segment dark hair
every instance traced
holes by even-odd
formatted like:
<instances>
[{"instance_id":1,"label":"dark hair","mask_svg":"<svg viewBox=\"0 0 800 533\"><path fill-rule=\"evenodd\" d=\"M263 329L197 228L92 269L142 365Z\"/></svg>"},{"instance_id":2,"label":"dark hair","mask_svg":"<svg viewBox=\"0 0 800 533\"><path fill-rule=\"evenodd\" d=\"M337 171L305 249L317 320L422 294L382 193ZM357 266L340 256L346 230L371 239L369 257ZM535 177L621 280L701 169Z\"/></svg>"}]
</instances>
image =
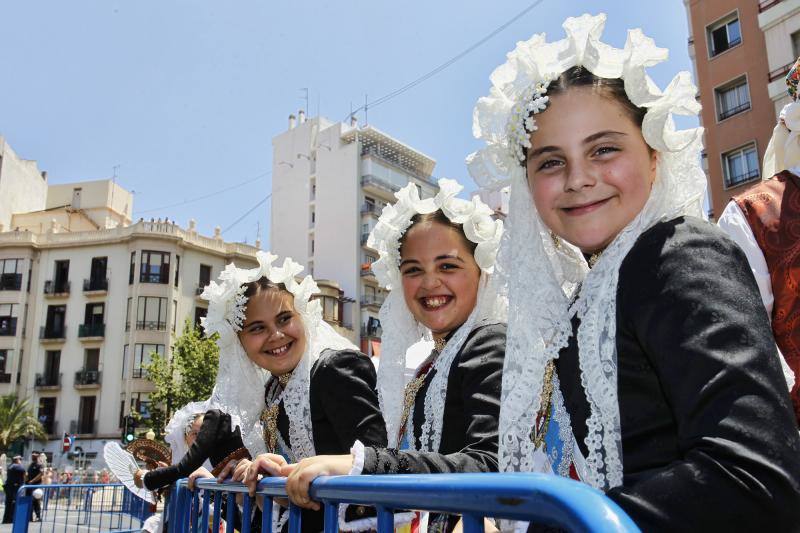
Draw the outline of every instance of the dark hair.
<instances>
[{"instance_id":1,"label":"dark hair","mask_svg":"<svg viewBox=\"0 0 800 533\"><path fill-rule=\"evenodd\" d=\"M469 240L464 233L462 225L453 223L440 209L428 214L416 214L411 219L411 224L402 235L400 239L400 249L402 250L406 237L411 229L418 224L429 223L437 223L455 229L458 233L471 254L474 254L477 244Z\"/></svg>"},{"instance_id":2,"label":"dark hair","mask_svg":"<svg viewBox=\"0 0 800 533\"><path fill-rule=\"evenodd\" d=\"M564 72L549 84L546 95L550 97L562 94L572 88L587 87L600 96L616 102L620 105L627 116L641 129L644 117L647 112L646 108L638 107L631 102L626 93L623 80L619 78L601 78L582 66L574 66ZM527 158L527 149L523 147L523 152Z\"/></svg>"},{"instance_id":3,"label":"dark hair","mask_svg":"<svg viewBox=\"0 0 800 533\"><path fill-rule=\"evenodd\" d=\"M245 290L243 294L248 299L261 292L267 290L279 290L286 291L287 289L283 283L275 283L263 276L257 280L244 284Z\"/></svg>"}]
</instances>

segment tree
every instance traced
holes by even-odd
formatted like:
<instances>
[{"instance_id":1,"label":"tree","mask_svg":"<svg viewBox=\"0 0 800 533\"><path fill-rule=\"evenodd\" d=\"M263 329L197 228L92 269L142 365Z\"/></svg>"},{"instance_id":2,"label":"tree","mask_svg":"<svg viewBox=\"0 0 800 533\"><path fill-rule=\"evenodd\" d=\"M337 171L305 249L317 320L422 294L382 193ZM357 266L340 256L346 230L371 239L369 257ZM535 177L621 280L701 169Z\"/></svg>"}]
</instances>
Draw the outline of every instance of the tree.
<instances>
[{"instance_id":1,"label":"tree","mask_svg":"<svg viewBox=\"0 0 800 533\"><path fill-rule=\"evenodd\" d=\"M0 396L0 453L6 452L14 441L25 438L33 438L43 441L47 439L47 435L42 425L34 415L27 399L18 400L14 394Z\"/></svg>"},{"instance_id":2,"label":"tree","mask_svg":"<svg viewBox=\"0 0 800 533\"><path fill-rule=\"evenodd\" d=\"M188 318L184 324L183 332L173 345L171 359L153 351L150 362L144 366L150 380L154 383L156 390L150 394L152 409L149 423L156 435L160 435L173 412L189 402L205 400L210 396L215 382L219 361L219 350L214 338L205 338L200 330Z\"/></svg>"}]
</instances>

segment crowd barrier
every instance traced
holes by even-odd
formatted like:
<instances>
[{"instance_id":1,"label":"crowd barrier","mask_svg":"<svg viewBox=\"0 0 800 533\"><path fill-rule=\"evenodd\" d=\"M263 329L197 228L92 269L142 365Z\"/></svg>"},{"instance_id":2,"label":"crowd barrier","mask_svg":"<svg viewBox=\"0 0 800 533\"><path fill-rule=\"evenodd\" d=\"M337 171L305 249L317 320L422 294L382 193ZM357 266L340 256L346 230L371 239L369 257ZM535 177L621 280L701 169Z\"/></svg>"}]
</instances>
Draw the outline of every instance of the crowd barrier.
<instances>
[{"instance_id":1,"label":"crowd barrier","mask_svg":"<svg viewBox=\"0 0 800 533\"><path fill-rule=\"evenodd\" d=\"M324 504L325 533L338 532L338 504L345 503L374 506L377 511L378 533L390 533L393 529L393 511L406 509L440 512L463 515L463 533L484 532L484 517L534 522L577 532L635 532L640 530L622 509L600 492L584 484L561 477L522 473L516 474L460 474L353 476L321 477L312 482L310 492L311 498ZM236 495L243 494L240 511L244 517L249 517L255 505L254 499L248 496L246 487L238 483L217 483L212 479L197 481L198 490L190 491L184 479L178 482L169 511L170 533L195 533L208 531L199 524L211 524L211 531L219 531L220 521L224 518L227 533L233 532ZM273 497L286 497L285 478L265 478L259 485L256 497L263 498L268 510ZM289 533L300 533L302 527L300 508L290 505ZM264 512L259 530L263 533L272 533L271 513ZM209 505L213 496L217 502L227 501L225 517L220 516L222 505ZM241 533L251 533L250 520L242 520Z\"/></svg>"},{"instance_id":2,"label":"crowd barrier","mask_svg":"<svg viewBox=\"0 0 800 533\"><path fill-rule=\"evenodd\" d=\"M18 490L13 521L12 533L26 533L89 532L112 531L119 533L130 531L140 531L144 520L152 514L150 504L132 494L121 484L53 484L49 485L25 485ZM29 522L34 515L34 497L32 492L37 489L41 489L43 493L40 503L41 521Z\"/></svg>"}]
</instances>

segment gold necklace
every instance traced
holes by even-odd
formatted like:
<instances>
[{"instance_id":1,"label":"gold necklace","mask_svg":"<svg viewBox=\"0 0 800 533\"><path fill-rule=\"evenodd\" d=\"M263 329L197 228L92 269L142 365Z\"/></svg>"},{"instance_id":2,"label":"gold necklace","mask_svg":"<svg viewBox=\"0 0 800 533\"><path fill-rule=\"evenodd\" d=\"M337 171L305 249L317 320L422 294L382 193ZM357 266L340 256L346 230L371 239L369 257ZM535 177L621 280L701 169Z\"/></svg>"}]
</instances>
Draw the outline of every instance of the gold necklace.
<instances>
[{"instance_id":1,"label":"gold necklace","mask_svg":"<svg viewBox=\"0 0 800 533\"><path fill-rule=\"evenodd\" d=\"M438 354L440 354L444 349L447 343L447 339L443 337L442 338L438 338L434 339L434 351Z\"/></svg>"},{"instance_id":2,"label":"gold necklace","mask_svg":"<svg viewBox=\"0 0 800 533\"><path fill-rule=\"evenodd\" d=\"M588 262L589 268L593 268L599 260L600 259L603 252L603 250L594 253L589 256Z\"/></svg>"},{"instance_id":3,"label":"gold necklace","mask_svg":"<svg viewBox=\"0 0 800 533\"><path fill-rule=\"evenodd\" d=\"M416 399L416 396L423 385L427 374L427 372L410 381L407 385L404 391L404 396L403 409L399 429L398 427L399 435L398 441L401 441L404 435L409 416Z\"/></svg>"},{"instance_id":4,"label":"gold necklace","mask_svg":"<svg viewBox=\"0 0 800 533\"><path fill-rule=\"evenodd\" d=\"M545 437L547 433L551 416L551 404L554 384L553 383L554 369L555 371L554 360L550 360L546 366L544 376L544 382L542 392L542 407L537 416L537 420L541 420L541 424L537 427L535 424L533 437L534 449L538 449L544 442Z\"/></svg>"},{"instance_id":5,"label":"gold necklace","mask_svg":"<svg viewBox=\"0 0 800 533\"><path fill-rule=\"evenodd\" d=\"M260 416L260 420L262 423L263 436L267 449L268 453L275 453L279 431L277 424L277 420L279 413L279 407L282 397L282 393L267 407L263 410ZM276 377L281 388L284 390L292 374L291 372Z\"/></svg>"}]
</instances>

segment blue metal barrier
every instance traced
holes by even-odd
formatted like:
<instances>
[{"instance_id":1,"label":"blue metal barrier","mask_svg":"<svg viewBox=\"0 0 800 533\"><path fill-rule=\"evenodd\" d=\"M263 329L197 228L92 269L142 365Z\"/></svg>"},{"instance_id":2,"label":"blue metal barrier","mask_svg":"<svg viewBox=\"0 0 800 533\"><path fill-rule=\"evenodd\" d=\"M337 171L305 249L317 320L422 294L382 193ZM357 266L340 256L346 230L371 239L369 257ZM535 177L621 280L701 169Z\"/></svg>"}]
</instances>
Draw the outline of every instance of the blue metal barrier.
<instances>
[{"instance_id":1,"label":"blue metal barrier","mask_svg":"<svg viewBox=\"0 0 800 533\"><path fill-rule=\"evenodd\" d=\"M53 484L49 485L25 485L19 489L17 494L12 533L52 533L68 531L114 531L120 533L127 531L140 531L143 523L152 513L150 504L132 494L121 484ZM43 490L43 497L39 500L41 520L31 523L34 513L34 498L32 494L35 489Z\"/></svg>"},{"instance_id":2,"label":"blue metal barrier","mask_svg":"<svg viewBox=\"0 0 800 533\"><path fill-rule=\"evenodd\" d=\"M535 522L578 532L635 532L639 530L630 518L612 501L600 492L582 483L560 477L537 474L507 474L461 474L350 476L321 477L312 482L310 496L324 505L325 533L338 532L338 504L345 503L375 506L377 511L379 533L390 533L393 529L393 511L407 509L463 515L463 533L484 532L484 517ZM213 494L218 502L227 501L226 531L233 532L234 497L243 493L241 533L250 533L250 513L255 501L247 495L247 488L239 483L217 483L211 479L197 481L197 487L203 490L202 502L198 491L189 491L185 479L178 482L170 511L170 532L183 533L206 531L210 520L214 532L219 530L221 505L214 505L213 518L209 516L210 501ZM266 512L262 513L261 532L272 533L271 508L272 497L286 497L285 478L265 478L259 485L257 495L264 497ZM290 504L289 533L299 533L301 529L300 508Z\"/></svg>"}]
</instances>

